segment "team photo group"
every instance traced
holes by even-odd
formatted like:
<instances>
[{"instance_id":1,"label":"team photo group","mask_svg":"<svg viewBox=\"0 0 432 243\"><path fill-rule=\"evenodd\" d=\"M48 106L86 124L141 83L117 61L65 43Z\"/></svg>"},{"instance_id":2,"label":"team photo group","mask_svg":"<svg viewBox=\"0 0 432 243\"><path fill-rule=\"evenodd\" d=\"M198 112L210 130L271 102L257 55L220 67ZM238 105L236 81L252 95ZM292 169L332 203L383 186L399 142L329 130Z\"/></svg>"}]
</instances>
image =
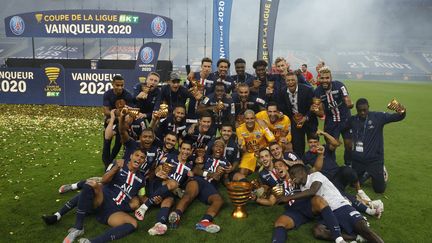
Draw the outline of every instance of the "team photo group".
<instances>
[{"instance_id":1,"label":"team photo group","mask_svg":"<svg viewBox=\"0 0 432 243\"><path fill-rule=\"evenodd\" d=\"M370 111L367 97L351 100L348 87L333 79L331 68L321 61L310 71L307 64L292 68L284 58L276 58L271 67L263 59L247 65L243 58L213 60L206 57L201 60L200 70L192 71L185 78L176 72L170 72L168 80L161 80L161 75L155 72L150 73L129 91L125 89L125 79L121 76L113 76L112 88L103 95L103 111L105 116L101 166L105 168L105 174L60 186L59 192L80 191L53 214L44 214L41 219L48 225L57 224L68 212L75 213L75 223L65 234L64 242L106 242L122 238L137 230L139 221L154 221L154 226L145 230L152 236L165 234L167 230L181 228L183 215L195 200L208 206L195 226L197 230L213 233L223 232L224 225L218 225L217 214L230 214L226 204L240 205L239 201L270 207L284 207L284 212L273 220L273 232L268 231L268 242L287 242L289 231L313 221L313 236L317 239L338 242L384 242L382 238L370 228L365 215L380 218L384 211L384 202L370 198L361 187L367 187L377 193L385 193L388 176L384 163L384 146L383 129L385 124L403 120L406 115L405 107L393 99L389 104L390 113ZM93 239L85 238L85 221L86 217L96 217L97 221L111 227ZM146 212L151 208L158 211L156 220L145 216ZM230 198L224 198L219 191L226 186ZM244 217L246 212L240 211L232 217ZM337 161L336 153L341 153L342 161ZM255 73L246 73L251 66Z\"/></svg>"}]
</instances>

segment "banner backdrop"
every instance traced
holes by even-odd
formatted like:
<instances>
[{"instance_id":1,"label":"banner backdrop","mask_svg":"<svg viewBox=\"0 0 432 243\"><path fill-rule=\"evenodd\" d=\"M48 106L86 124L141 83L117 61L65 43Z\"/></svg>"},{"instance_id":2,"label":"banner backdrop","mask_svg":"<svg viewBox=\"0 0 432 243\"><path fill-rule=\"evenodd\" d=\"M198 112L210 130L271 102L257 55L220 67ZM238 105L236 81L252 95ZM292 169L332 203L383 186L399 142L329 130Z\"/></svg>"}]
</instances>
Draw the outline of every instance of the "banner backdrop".
<instances>
[{"instance_id":1,"label":"banner backdrop","mask_svg":"<svg viewBox=\"0 0 432 243\"><path fill-rule=\"evenodd\" d=\"M111 80L116 75L121 75L125 81L125 88L132 93L134 85L139 82L144 82L148 73L156 71L156 69L161 43L150 42L144 44L141 48L135 69L94 69L65 69L61 64L45 64L40 68L0 68L0 103L17 104L52 104L82 106L102 106L103 94L108 90L112 88Z\"/></svg>"},{"instance_id":2,"label":"banner backdrop","mask_svg":"<svg viewBox=\"0 0 432 243\"><path fill-rule=\"evenodd\" d=\"M221 58L225 58L229 59L229 39L230 21L232 5L232 0L213 0L213 22L212 45L212 50L213 70L216 70L216 65L217 61Z\"/></svg>"},{"instance_id":3,"label":"banner backdrop","mask_svg":"<svg viewBox=\"0 0 432 243\"><path fill-rule=\"evenodd\" d=\"M260 0L260 7L259 22L258 37L257 60L264 59L269 65L271 67L273 55L274 36L277 16L279 0Z\"/></svg>"},{"instance_id":4,"label":"banner backdrop","mask_svg":"<svg viewBox=\"0 0 432 243\"><path fill-rule=\"evenodd\" d=\"M77 38L172 38L172 21L169 17L139 12L111 10L80 10L51 10L18 14L11 16L5 18L5 28L7 37L46 37Z\"/></svg>"}]
</instances>

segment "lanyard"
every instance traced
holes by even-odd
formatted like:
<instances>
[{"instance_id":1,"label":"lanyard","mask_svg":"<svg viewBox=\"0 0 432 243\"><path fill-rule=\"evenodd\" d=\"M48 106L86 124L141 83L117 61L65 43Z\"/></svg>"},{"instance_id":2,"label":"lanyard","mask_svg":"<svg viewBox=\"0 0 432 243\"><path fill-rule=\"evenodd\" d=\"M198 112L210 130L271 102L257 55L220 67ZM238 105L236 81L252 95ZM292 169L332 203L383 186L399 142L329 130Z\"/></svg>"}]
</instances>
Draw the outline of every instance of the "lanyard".
<instances>
[{"instance_id":1,"label":"lanyard","mask_svg":"<svg viewBox=\"0 0 432 243\"><path fill-rule=\"evenodd\" d=\"M360 136L359 132L361 131L358 130L356 131L357 137L359 141L363 141L364 137L365 137L366 129L368 119L368 115L365 119L363 126L363 131L361 135L362 135L360 138L359 134ZM358 121L360 121L360 117L358 117Z\"/></svg>"}]
</instances>

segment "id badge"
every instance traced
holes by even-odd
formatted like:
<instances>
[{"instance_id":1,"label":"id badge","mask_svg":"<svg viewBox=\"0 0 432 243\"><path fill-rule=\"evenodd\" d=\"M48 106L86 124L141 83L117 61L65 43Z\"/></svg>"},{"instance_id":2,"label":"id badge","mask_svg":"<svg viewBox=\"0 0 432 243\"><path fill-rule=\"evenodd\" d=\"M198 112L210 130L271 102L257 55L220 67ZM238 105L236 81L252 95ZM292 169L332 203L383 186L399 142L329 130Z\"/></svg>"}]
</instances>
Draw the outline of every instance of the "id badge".
<instances>
[{"instance_id":1,"label":"id badge","mask_svg":"<svg viewBox=\"0 0 432 243\"><path fill-rule=\"evenodd\" d=\"M355 145L355 151L358 152L363 152L363 142L359 141L357 141Z\"/></svg>"}]
</instances>

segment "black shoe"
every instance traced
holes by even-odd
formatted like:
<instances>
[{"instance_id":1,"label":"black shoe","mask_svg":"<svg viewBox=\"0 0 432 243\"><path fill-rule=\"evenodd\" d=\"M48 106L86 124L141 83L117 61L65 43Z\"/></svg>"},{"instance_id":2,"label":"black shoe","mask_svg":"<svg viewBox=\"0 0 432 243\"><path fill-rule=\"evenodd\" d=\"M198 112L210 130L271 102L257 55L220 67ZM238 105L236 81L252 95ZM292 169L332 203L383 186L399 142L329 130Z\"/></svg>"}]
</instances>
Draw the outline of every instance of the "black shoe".
<instances>
[{"instance_id":1,"label":"black shoe","mask_svg":"<svg viewBox=\"0 0 432 243\"><path fill-rule=\"evenodd\" d=\"M52 225L58 222L57 217L58 216L52 215L43 215L42 218L44 220L45 224L50 225Z\"/></svg>"}]
</instances>

